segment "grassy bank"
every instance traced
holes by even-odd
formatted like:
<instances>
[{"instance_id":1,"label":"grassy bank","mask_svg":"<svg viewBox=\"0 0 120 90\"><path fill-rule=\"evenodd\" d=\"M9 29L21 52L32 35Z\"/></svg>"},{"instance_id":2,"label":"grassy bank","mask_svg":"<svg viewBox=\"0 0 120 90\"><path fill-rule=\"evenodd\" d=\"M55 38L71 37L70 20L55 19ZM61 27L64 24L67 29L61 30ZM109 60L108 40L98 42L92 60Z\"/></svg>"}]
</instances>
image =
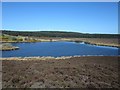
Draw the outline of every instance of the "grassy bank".
<instances>
[{"instance_id":1,"label":"grassy bank","mask_svg":"<svg viewBox=\"0 0 120 90\"><path fill-rule=\"evenodd\" d=\"M116 47L120 47L120 42L119 44L120 40L120 39L116 38L75 38L70 40L74 41L79 42L79 41L84 42L88 44L96 45L101 46L107 46Z\"/></svg>"},{"instance_id":2,"label":"grassy bank","mask_svg":"<svg viewBox=\"0 0 120 90\"><path fill-rule=\"evenodd\" d=\"M19 47L13 46L9 43L1 43L0 46L0 50L5 51L15 50L19 49Z\"/></svg>"},{"instance_id":3,"label":"grassy bank","mask_svg":"<svg viewBox=\"0 0 120 90\"><path fill-rule=\"evenodd\" d=\"M41 37L42 38L38 38L34 39L37 41L32 41L32 38L31 41L27 40L23 41L15 41L5 40L7 41L3 40L1 41L4 43L20 43L18 42L23 43L30 42L28 43L33 42L31 43L36 42L48 42L61 41L65 41L72 42L70 41L74 42L78 42L76 43L82 42L86 42L84 43L89 44L101 46L107 46L116 47L120 47L119 39L115 38L55 38Z\"/></svg>"},{"instance_id":4,"label":"grassy bank","mask_svg":"<svg viewBox=\"0 0 120 90\"><path fill-rule=\"evenodd\" d=\"M12 58L4 59L2 62L2 78L3 78L2 82L3 88L119 88L118 75L118 57L112 56L91 56L88 56L84 57L80 57L62 58L54 59L56 58L49 58L45 59L39 58L29 58L26 60L23 59L25 58Z\"/></svg>"}]
</instances>

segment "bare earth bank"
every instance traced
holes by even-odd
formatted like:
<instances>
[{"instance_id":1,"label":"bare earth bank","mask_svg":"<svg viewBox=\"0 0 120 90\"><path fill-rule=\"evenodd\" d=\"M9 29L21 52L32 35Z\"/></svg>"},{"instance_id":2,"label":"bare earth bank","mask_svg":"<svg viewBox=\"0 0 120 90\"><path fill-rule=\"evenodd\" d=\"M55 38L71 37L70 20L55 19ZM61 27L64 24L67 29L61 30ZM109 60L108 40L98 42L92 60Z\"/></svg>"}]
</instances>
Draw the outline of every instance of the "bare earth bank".
<instances>
[{"instance_id":1,"label":"bare earth bank","mask_svg":"<svg viewBox=\"0 0 120 90\"><path fill-rule=\"evenodd\" d=\"M88 56L84 57L75 57L63 59L52 59L40 60L33 58L32 58L28 60L4 60L2 62L2 78L3 88L119 88L118 75L118 57L112 56Z\"/></svg>"}]
</instances>

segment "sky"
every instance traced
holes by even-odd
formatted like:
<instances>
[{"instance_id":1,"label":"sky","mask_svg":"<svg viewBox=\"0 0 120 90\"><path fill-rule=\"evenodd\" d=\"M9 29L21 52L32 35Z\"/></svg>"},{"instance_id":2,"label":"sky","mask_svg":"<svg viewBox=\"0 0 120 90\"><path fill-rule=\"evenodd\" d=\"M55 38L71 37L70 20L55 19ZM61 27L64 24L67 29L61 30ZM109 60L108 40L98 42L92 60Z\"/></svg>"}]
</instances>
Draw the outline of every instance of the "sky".
<instances>
[{"instance_id":1,"label":"sky","mask_svg":"<svg viewBox=\"0 0 120 90\"><path fill-rule=\"evenodd\" d=\"M117 34L118 32L118 3L116 2L3 2L2 5L2 29L6 30L23 31L67 31L85 33L96 33L109 34L107 33L113 34Z\"/></svg>"}]
</instances>

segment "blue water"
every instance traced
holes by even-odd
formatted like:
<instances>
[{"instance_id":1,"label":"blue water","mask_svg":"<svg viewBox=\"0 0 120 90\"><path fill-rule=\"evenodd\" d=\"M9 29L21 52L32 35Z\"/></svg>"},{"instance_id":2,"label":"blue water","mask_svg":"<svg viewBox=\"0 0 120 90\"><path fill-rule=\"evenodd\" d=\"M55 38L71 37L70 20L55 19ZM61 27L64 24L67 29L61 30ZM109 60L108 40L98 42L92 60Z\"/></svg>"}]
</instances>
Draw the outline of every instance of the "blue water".
<instances>
[{"instance_id":1,"label":"blue water","mask_svg":"<svg viewBox=\"0 0 120 90\"><path fill-rule=\"evenodd\" d=\"M118 48L114 47L101 46L97 46L88 44L81 43L69 42L39 42L35 43L13 43L14 46L17 46L21 48L19 50L7 51L3 51L2 53L2 57L24 57L39 56L52 56L56 57L63 56L67 56L82 55L97 55L112 56L117 56L118 54Z\"/></svg>"}]
</instances>

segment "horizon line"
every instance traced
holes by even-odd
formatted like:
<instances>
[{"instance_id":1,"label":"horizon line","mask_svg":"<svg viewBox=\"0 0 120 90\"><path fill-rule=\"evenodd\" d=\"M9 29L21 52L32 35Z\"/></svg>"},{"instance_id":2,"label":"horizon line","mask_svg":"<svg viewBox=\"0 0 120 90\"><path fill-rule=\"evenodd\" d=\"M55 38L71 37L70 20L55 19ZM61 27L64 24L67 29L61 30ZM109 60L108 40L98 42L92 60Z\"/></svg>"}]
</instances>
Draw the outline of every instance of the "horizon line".
<instances>
[{"instance_id":1,"label":"horizon line","mask_svg":"<svg viewBox=\"0 0 120 90\"><path fill-rule=\"evenodd\" d=\"M54 30L50 29L52 30L46 30L48 29L44 30L46 29L40 30L17 30L5 29L0 29L2 32L2 30L9 31L14 31L27 32L35 32L48 31L53 32L51 31L56 32L71 32L76 33L89 34L120 34L120 33L95 33L85 32L75 31L71 31L61 30L63 29L59 30Z\"/></svg>"}]
</instances>

